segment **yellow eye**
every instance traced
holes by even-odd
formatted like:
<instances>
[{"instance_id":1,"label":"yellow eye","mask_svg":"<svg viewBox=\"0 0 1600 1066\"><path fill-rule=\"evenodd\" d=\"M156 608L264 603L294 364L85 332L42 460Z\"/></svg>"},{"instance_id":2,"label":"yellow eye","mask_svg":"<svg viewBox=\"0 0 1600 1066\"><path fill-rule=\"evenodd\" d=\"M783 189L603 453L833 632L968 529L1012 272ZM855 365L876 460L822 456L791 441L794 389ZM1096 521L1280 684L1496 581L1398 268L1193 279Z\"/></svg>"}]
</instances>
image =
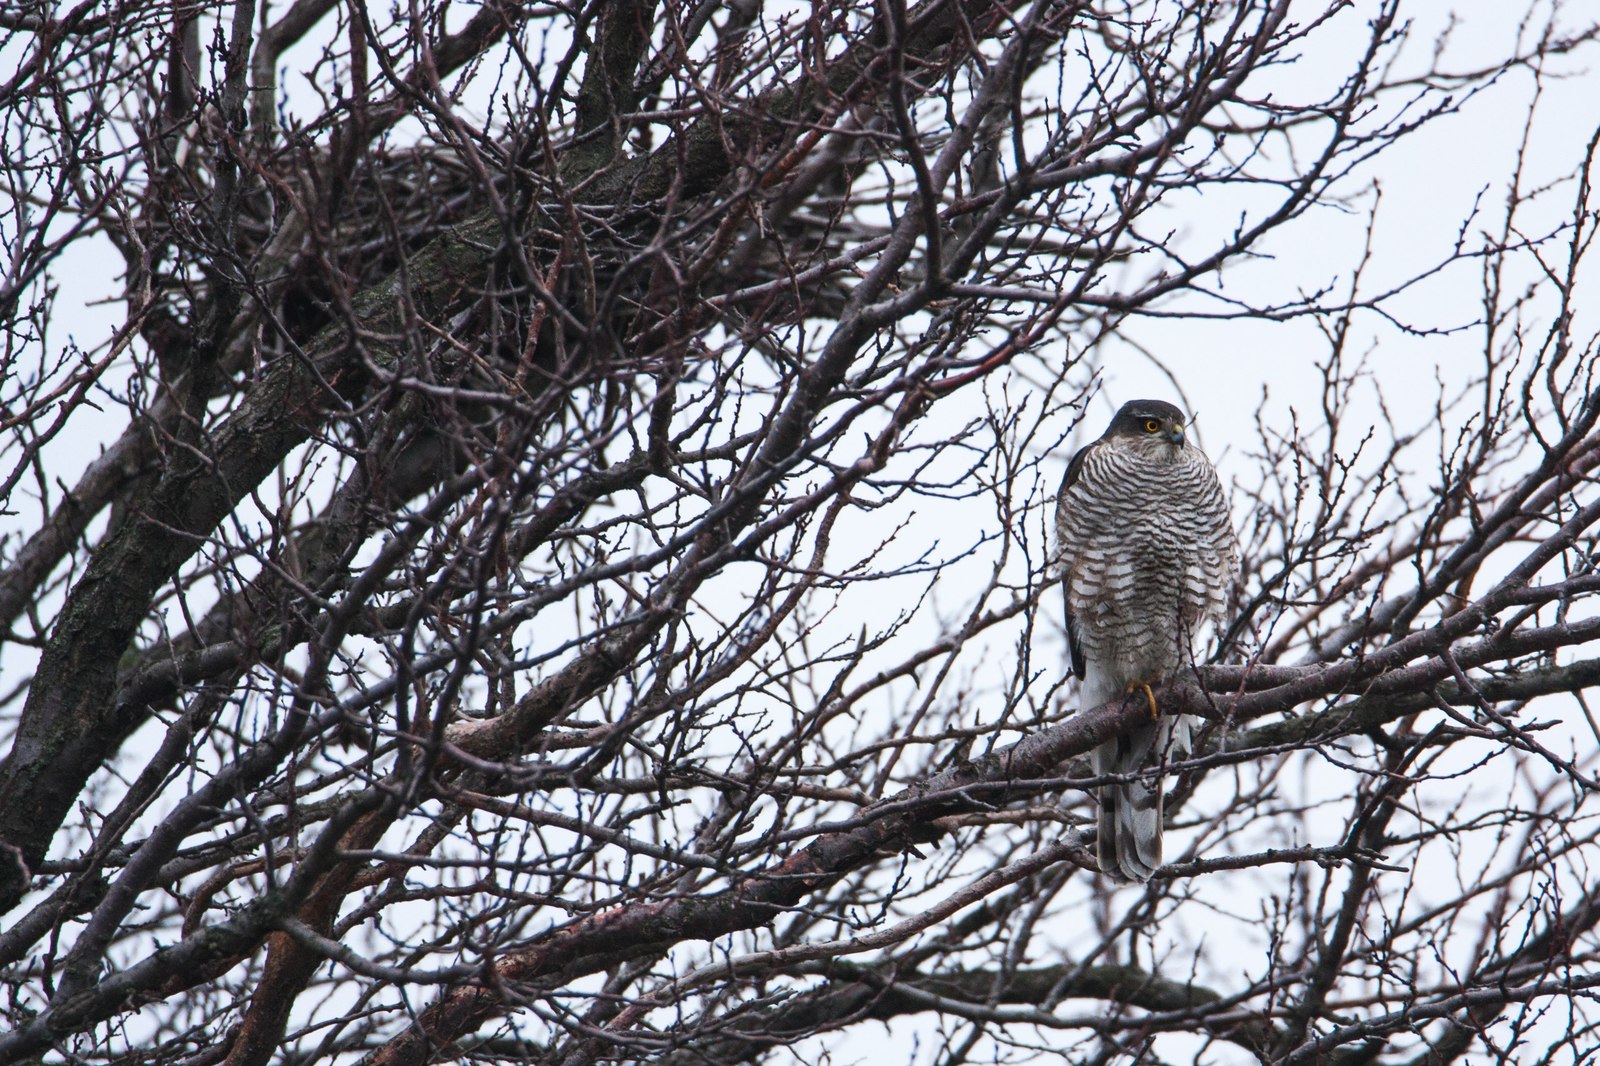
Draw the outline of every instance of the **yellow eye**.
<instances>
[{"instance_id":1,"label":"yellow eye","mask_svg":"<svg viewBox=\"0 0 1600 1066\"><path fill-rule=\"evenodd\" d=\"M1160 421L1153 419L1149 419L1143 424L1147 432L1154 433L1158 432L1160 428Z\"/></svg>"}]
</instances>

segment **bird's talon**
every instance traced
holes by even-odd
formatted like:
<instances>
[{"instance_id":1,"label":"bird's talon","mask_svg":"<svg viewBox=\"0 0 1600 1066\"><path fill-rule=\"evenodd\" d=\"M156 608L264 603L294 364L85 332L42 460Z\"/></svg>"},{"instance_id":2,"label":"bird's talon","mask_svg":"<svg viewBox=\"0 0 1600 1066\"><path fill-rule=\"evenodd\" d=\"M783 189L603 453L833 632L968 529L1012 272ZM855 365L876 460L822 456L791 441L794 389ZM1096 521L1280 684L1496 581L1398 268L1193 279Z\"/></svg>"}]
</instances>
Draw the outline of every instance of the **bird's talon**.
<instances>
[{"instance_id":1,"label":"bird's talon","mask_svg":"<svg viewBox=\"0 0 1600 1066\"><path fill-rule=\"evenodd\" d=\"M1152 721L1159 721L1160 715L1152 689L1148 684L1140 681L1131 681L1125 688L1125 694L1130 695L1137 690L1142 690L1146 697L1148 704L1150 715Z\"/></svg>"}]
</instances>

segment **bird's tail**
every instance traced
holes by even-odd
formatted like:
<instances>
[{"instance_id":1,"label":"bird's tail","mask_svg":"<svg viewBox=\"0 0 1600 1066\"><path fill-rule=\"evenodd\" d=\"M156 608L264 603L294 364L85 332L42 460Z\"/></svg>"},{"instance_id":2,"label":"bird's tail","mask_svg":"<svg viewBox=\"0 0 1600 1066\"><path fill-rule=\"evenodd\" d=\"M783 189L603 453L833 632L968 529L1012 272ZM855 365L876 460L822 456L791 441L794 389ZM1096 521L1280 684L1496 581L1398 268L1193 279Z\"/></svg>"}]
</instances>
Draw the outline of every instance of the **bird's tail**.
<instances>
[{"instance_id":1,"label":"bird's tail","mask_svg":"<svg viewBox=\"0 0 1600 1066\"><path fill-rule=\"evenodd\" d=\"M1096 858L1102 871L1116 880L1146 882L1162 863L1162 841L1164 789L1160 776L1146 776L1133 781L1103 786L1100 791ZM1140 725L1094 749L1093 765L1097 775L1137 773L1161 757L1166 721Z\"/></svg>"}]
</instances>

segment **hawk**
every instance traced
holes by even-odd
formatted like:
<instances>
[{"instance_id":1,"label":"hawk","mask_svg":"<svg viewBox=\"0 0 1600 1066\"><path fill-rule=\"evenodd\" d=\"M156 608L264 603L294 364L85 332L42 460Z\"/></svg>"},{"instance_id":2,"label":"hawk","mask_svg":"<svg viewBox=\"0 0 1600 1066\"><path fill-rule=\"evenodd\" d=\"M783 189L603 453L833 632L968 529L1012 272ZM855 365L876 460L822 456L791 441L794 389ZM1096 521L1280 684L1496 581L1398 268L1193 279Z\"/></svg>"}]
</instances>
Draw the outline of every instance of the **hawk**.
<instances>
[{"instance_id":1,"label":"hawk","mask_svg":"<svg viewBox=\"0 0 1600 1066\"><path fill-rule=\"evenodd\" d=\"M1237 543L1224 494L1211 461L1186 439L1184 412L1167 402L1137 399L1122 406L1102 436L1077 452L1070 462L1057 501L1056 523L1072 669L1080 681L1080 708L1087 709L1141 690L1153 719L1096 748L1091 756L1096 775L1134 775L1163 763L1174 741L1187 748L1188 721L1159 716L1152 688L1192 661L1200 632L1221 618L1237 568ZM1100 870L1118 880L1145 882L1162 863L1163 792L1159 771L1100 788L1097 851Z\"/></svg>"}]
</instances>

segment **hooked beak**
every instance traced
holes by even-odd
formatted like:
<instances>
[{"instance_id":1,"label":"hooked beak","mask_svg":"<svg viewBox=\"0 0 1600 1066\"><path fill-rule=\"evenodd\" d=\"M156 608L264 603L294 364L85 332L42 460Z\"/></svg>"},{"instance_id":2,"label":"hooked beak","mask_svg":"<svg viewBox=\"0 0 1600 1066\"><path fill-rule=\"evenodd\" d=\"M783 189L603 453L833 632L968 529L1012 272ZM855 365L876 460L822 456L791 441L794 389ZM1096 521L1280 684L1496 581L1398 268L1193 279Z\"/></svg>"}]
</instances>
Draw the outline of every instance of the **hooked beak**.
<instances>
[{"instance_id":1,"label":"hooked beak","mask_svg":"<svg viewBox=\"0 0 1600 1066\"><path fill-rule=\"evenodd\" d=\"M1183 424L1176 422L1172 422L1168 424L1167 438L1173 445L1180 446L1185 442L1185 430Z\"/></svg>"}]
</instances>

